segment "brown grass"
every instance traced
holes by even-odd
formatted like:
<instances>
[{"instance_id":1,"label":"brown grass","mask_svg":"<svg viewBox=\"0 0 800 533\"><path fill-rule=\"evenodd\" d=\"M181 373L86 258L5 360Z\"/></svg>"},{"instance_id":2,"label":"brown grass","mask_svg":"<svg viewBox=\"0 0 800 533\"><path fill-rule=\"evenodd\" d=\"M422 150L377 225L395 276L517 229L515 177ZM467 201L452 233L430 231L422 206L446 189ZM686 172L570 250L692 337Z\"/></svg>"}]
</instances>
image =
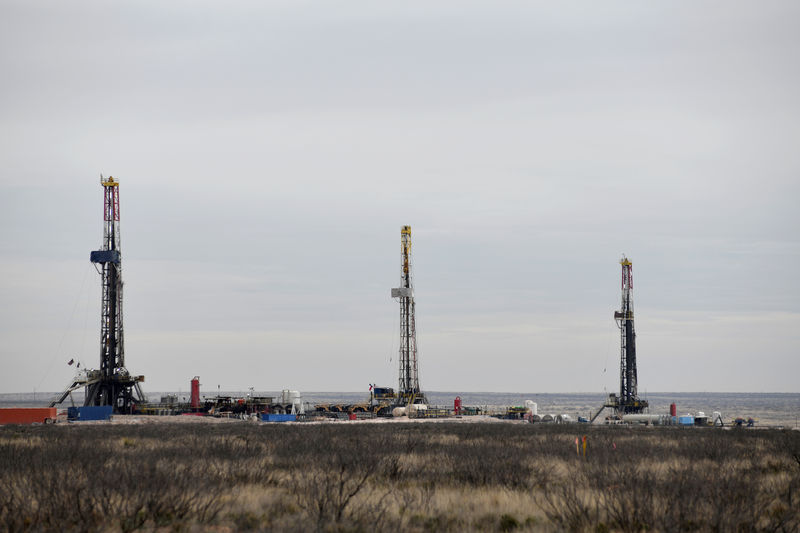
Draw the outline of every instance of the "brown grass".
<instances>
[{"instance_id":1,"label":"brown grass","mask_svg":"<svg viewBox=\"0 0 800 533\"><path fill-rule=\"evenodd\" d=\"M0 530L7 531L473 531L797 531L800 527L800 431L554 426L519 424L367 424L345 423L324 425L190 424L11 426L0 428ZM587 435L587 457L576 455L575 438Z\"/></svg>"}]
</instances>

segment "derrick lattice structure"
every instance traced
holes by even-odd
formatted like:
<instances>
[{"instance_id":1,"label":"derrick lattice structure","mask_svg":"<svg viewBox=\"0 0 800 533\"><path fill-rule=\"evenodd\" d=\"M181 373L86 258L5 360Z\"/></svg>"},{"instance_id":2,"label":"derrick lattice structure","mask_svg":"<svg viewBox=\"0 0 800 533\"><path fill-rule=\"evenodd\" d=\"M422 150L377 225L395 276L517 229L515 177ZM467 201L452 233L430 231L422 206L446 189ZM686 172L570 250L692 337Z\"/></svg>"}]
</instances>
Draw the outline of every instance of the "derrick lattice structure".
<instances>
[{"instance_id":1,"label":"derrick lattice structure","mask_svg":"<svg viewBox=\"0 0 800 533\"><path fill-rule=\"evenodd\" d=\"M84 405L89 406L112 405L115 413L131 413L136 404L144 403L145 399L140 387L140 382L144 381L144 376L132 376L125 367L123 315L123 289L119 223L120 219L119 182L112 177L105 179L101 175L101 184L104 189L103 223L104 227L102 249L90 252L90 260L95 266L102 278L101 324L100 345L100 370L84 370L80 372L58 400L54 401L52 405L60 403L75 389L85 387L86 391Z\"/></svg>"},{"instance_id":2,"label":"derrick lattice structure","mask_svg":"<svg viewBox=\"0 0 800 533\"><path fill-rule=\"evenodd\" d=\"M633 285L632 262L623 256L620 262L622 268L621 281L621 309L613 314L621 335L620 382L620 393L616 401L615 408L619 414L642 413L648 406L647 402L638 398L638 391L636 357L636 336L634 326Z\"/></svg>"},{"instance_id":3,"label":"derrick lattice structure","mask_svg":"<svg viewBox=\"0 0 800 533\"><path fill-rule=\"evenodd\" d=\"M420 389L418 372L415 306L411 266L411 226L401 226L401 282L400 287L392 289L392 296L398 299L400 304L400 337L399 360L399 386L397 398L397 403L401 405L424 402L424 395Z\"/></svg>"}]
</instances>

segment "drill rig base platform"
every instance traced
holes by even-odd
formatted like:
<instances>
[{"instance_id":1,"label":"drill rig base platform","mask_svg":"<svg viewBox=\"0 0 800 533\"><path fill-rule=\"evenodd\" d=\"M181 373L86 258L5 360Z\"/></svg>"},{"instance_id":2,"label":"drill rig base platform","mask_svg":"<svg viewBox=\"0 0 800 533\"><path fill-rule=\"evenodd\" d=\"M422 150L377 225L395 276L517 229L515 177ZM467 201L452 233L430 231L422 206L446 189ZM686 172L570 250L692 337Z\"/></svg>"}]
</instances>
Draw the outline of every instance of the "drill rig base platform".
<instances>
[{"instance_id":1,"label":"drill rig base platform","mask_svg":"<svg viewBox=\"0 0 800 533\"><path fill-rule=\"evenodd\" d=\"M139 384L144 381L144 375L132 376L126 373L119 373L113 376L111 380L104 380L102 374L99 370L87 370L78 372L72 381L56 399L49 404L51 408L64 402L76 390L86 388L86 401L92 401L85 405L110 405L112 402L98 403L99 399L94 401L90 399L98 399L105 396L107 399L111 397L121 397L130 404L143 404L145 396Z\"/></svg>"}]
</instances>

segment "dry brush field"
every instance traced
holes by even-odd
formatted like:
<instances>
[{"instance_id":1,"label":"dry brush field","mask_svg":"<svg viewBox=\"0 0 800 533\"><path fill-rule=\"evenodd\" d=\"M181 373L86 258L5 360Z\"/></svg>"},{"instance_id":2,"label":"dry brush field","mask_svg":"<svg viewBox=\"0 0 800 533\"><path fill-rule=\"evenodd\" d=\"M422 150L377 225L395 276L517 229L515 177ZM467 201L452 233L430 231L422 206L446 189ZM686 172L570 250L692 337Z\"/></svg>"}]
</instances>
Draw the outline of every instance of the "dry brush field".
<instances>
[{"instance_id":1,"label":"dry brush field","mask_svg":"<svg viewBox=\"0 0 800 533\"><path fill-rule=\"evenodd\" d=\"M523 424L364 424L344 422L324 425L233 424L73 425L0 427L0 531L644 531L798 531L800 527L800 431L550 426ZM587 457L576 454L575 438L587 435Z\"/></svg>"}]
</instances>

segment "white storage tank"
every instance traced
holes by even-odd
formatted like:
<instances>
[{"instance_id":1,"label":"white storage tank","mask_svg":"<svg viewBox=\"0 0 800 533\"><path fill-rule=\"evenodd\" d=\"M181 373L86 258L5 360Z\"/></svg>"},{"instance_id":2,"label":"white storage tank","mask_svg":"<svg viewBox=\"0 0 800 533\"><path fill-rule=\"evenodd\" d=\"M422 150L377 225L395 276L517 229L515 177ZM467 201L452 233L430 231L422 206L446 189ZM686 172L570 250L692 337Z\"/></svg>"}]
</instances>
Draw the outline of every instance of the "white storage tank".
<instances>
[{"instance_id":1,"label":"white storage tank","mask_svg":"<svg viewBox=\"0 0 800 533\"><path fill-rule=\"evenodd\" d=\"M286 389L282 390L281 403L287 404L291 404L296 403L296 400L299 400L301 396L299 391L295 390L290 390Z\"/></svg>"},{"instance_id":2,"label":"white storage tank","mask_svg":"<svg viewBox=\"0 0 800 533\"><path fill-rule=\"evenodd\" d=\"M532 416L538 415L538 407L537 403L530 400L526 400L525 405L529 412Z\"/></svg>"},{"instance_id":3,"label":"white storage tank","mask_svg":"<svg viewBox=\"0 0 800 533\"><path fill-rule=\"evenodd\" d=\"M666 415L654 414L627 414L622 416L622 421L625 423L652 425L659 425L664 423Z\"/></svg>"},{"instance_id":4,"label":"white storage tank","mask_svg":"<svg viewBox=\"0 0 800 533\"><path fill-rule=\"evenodd\" d=\"M411 404L406 407L406 414L410 417L418 416L416 415L421 411L427 410L428 406L424 404Z\"/></svg>"}]
</instances>

